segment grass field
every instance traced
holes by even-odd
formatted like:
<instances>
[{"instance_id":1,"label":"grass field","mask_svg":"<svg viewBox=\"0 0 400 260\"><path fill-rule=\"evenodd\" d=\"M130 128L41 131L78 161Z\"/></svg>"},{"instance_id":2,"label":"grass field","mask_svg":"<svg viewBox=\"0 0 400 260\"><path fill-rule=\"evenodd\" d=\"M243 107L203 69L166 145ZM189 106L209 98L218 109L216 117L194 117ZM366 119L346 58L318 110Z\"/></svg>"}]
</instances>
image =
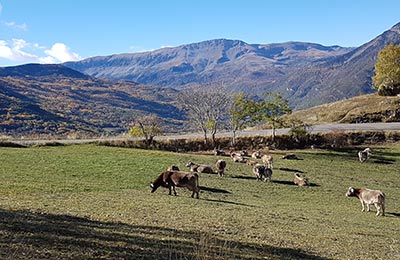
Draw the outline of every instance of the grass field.
<instances>
[{"instance_id":1,"label":"grass field","mask_svg":"<svg viewBox=\"0 0 400 260\"><path fill-rule=\"evenodd\" d=\"M351 149L340 151L308 150L294 151L302 160L291 161L279 159L284 151L272 151L275 159L272 183L256 182L249 165L234 164L226 157L228 164L226 176L222 178L215 175L200 175L201 194L199 200L191 198L188 190L177 188L178 196L168 196L167 190L161 188L154 193L150 193L149 183L169 165L174 164L184 169L184 164L189 160L202 163L212 164L221 157L87 145L73 145L58 147L0 148L0 259L400 259L400 169L399 165L400 145L373 146L373 158L365 163L359 163L356 157L356 151ZM376 217L374 206L371 212L361 212L361 205L357 199L344 197L349 186L381 189L387 196L385 217ZM312 183L312 187L299 187L292 185L293 172L302 172Z\"/></svg>"}]
</instances>

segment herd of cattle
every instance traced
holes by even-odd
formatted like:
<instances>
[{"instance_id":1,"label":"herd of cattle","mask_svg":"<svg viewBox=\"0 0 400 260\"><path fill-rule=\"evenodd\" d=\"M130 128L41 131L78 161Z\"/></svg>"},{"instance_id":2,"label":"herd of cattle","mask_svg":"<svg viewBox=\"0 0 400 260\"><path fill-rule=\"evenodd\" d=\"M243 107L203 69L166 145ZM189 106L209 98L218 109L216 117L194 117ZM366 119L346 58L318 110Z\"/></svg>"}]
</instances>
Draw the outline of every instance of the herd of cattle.
<instances>
[{"instance_id":1,"label":"herd of cattle","mask_svg":"<svg viewBox=\"0 0 400 260\"><path fill-rule=\"evenodd\" d=\"M200 191L198 179L200 173L213 174L217 174L222 177L225 173L225 169L227 165L226 160L220 159L215 163L216 172L211 166L196 163L189 161L186 165L190 170L190 172L180 171L179 167L174 165L168 167L166 171L161 173L154 182L150 184L152 189L151 192L154 192L161 186L169 189L169 196L172 192L177 195L175 187L185 187L192 191L192 197L199 198L199 191ZM230 157L234 163L245 163L250 166L252 166L252 170L255 176L257 181L267 181L271 182L273 170L273 157L268 153L263 154L261 151L252 152L251 157L245 150L240 152L231 152ZM377 210L377 216L385 214L385 195L382 191L363 188L356 188L350 187L345 196L352 197L357 197L360 201L362 205L362 211L365 211L365 204L367 207L367 211L370 211L370 205L373 203ZM309 186L310 184L307 178L303 177L299 174L295 172L293 183L299 186ZM365 150L358 152L359 161L362 163L367 161L371 155L371 148L366 148ZM281 157L284 159L298 160L299 158L294 154L288 154ZM214 155L224 155L223 151L215 150ZM263 163L258 163L255 159L261 159Z\"/></svg>"}]
</instances>

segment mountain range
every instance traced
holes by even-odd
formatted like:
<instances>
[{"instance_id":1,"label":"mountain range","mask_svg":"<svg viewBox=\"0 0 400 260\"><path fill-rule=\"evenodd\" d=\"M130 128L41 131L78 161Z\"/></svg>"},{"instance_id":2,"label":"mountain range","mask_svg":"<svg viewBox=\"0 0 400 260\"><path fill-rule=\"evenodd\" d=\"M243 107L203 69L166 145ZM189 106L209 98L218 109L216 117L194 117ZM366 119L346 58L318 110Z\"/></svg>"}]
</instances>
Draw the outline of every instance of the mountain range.
<instances>
[{"instance_id":1,"label":"mountain range","mask_svg":"<svg viewBox=\"0 0 400 260\"><path fill-rule=\"evenodd\" d=\"M294 42L267 44L250 44L237 40L217 39L175 47L170 47L144 53L122 54L89 58L84 60L56 65L27 64L19 66L0 68L0 133L14 135L37 134L65 136L70 135L88 135L115 134L126 132L135 116L151 113L156 114L163 118L170 131L177 132L182 129L185 116L177 109L175 96L183 89L197 87L223 86L228 91L241 91L253 95L261 95L266 92L280 92L294 109L300 109L348 98L362 94L375 92L371 87L371 81L378 52L390 43L400 44L400 23L358 48L334 46L325 46L313 43Z\"/></svg>"},{"instance_id":2,"label":"mountain range","mask_svg":"<svg viewBox=\"0 0 400 260\"><path fill-rule=\"evenodd\" d=\"M389 43L400 44L400 22L368 43L356 48L346 48L338 46L324 46L314 43L292 42L272 44L250 44L237 40L217 39L175 47L165 48L149 52L128 54L121 54L89 58L76 62L68 62L63 65L92 76L117 80L131 80L139 83L160 86L167 86L179 89L196 86L222 85L232 91L242 91L252 94L260 95L266 92L280 92L294 109L300 109L355 96L361 94L374 92L371 86L371 78L374 73L374 66L378 52Z\"/></svg>"}]
</instances>

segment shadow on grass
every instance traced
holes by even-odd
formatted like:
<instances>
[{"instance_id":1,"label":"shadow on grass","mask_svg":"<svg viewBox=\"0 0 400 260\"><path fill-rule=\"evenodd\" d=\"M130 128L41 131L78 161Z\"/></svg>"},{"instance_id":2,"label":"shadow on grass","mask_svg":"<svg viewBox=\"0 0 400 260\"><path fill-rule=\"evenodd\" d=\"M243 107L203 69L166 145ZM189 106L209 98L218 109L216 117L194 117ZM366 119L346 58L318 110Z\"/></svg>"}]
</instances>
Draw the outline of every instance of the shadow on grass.
<instances>
[{"instance_id":1,"label":"shadow on grass","mask_svg":"<svg viewBox=\"0 0 400 260\"><path fill-rule=\"evenodd\" d=\"M397 213L385 212L385 215L390 215L394 217L400 218L400 213Z\"/></svg>"},{"instance_id":2,"label":"shadow on grass","mask_svg":"<svg viewBox=\"0 0 400 260\"><path fill-rule=\"evenodd\" d=\"M237 175L235 176L231 176L231 178L239 179L250 180L256 180L256 177L254 176L245 176Z\"/></svg>"},{"instance_id":3,"label":"shadow on grass","mask_svg":"<svg viewBox=\"0 0 400 260\"><path fill-rule=\"evenodd\" d=\"M215 188L207 187L203 186L199 186L200 190L209 192L214 193L230 194L232 193L226 190Z\"/></svg>"},{"instance_id":4,"label":"shadow on grass","mask_svg":"<svg viewBox=\"0 0 400 260\"><path fill-rule=\"evenodd\" d=\"M229 201L224 200L210 199L204 199L202 200L213 202L223 203L235 205L241 206L252 207L256 207L256 206L248 204L240 203Z\"/></svg>"},{"instance_id":5,"label":"shadow on grass","mask_svg":"<svg viewBox=\"0 0 400 260\"><path fill-rule=\"evenodd\" d=\"M279 180L272 180L273 183L281 184L284 185L297 186L293 181ZM314 183L310 183L308 186L311 187L319 187L319 185ZM306 187L307 187L307 186L303 186Z\"/></svg>"},{"instance_id":6,"label":"shadow on grass","mask_svg":"<svg viewBox=\"0 0 400 260\"><path fill-rule=\"evenodd\" d=\"M249 243L243 243L227 239L220 238L215 235L198 231L185 231L169 228L153 226L130 225L122 223L94 221L87 218L76 217L67 215L58 215L25 211L11 211L0 209L0 259L167 259L171 260L178 259L309 259L321 260L326 259L309 253L299 249L285 248Z\"/></svg>"},{"instance_id":7,"label":"shadow on grass","mask_svg":"<svg viewBox=\"0 0 400 260\"><path fill-rule=\"evenodd\" d=\"M280 169L278 170L292 172L299 173L303 173L305 172L300 170L287 168L283 167L277 168Z\"/></svg>"}]
</instances>

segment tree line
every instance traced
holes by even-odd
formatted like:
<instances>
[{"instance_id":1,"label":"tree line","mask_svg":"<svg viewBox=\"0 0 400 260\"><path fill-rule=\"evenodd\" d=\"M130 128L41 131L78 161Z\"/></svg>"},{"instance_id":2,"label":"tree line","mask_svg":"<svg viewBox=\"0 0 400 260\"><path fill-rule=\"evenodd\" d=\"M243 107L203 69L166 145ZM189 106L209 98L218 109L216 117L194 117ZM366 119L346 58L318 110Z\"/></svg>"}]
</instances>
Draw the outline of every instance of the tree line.
<instances>
[{"instance_id":1,"label":"tree line","mask_svg":"<svg viewBox=\"0 0 400 260\"><path fill-rule=\"evenodd\" d=\"M251 126L259 124L267 124L272 130L272 140L274 141L276 128L280 127L284 124L282 115L292 112L287 102L279 93L266 93L261 97L250 97L242 92L238 93L232 93L226 90L222 85L183 90L177 97L177 105L186 115L191 128L201 131L206 145L209 141L210 134L212 144L215 148L216 140L216 133L220 130L229 130L232 134L232 145L235 144L236 136L237 132ZM400 95L400 45L395 45L392 43L383 48L378 54L374 69L375 74L372 78L372 87L376 89L379 95L388 96ZM162 134L162 120L155 115L146 115L135 118L133 125L128 132L133 136L138 137L144 137L146 144L150 146L153 142L155 136Z\"/></svg>"},{"instance_id":2,"label":"tree line","mask_svg":"<svg viewBox=\"0 0 400 260\"><path fill-rule=\"evenodd\" d=\"M288 102L279 93L265 93L262 98L258 97L253 97L246 95L242 92L236 93L232 93L228 91L222 86L210 86L206 88L199 88L183 90L177 97L177 105L186 116L187 120L188 128L201 131L204 139L205 144L211 143L215 148L216 142L216 135L218 131L230 131L232 134L232 145L235 145L237 132L251 126L259 124L268 124L272 129L274 141L275 135L275 129L282 126L283 121L281 116L291 112ZM154 137L163 133L162 128L163 123L161 119L155 115L144 115L136 118L128 133L135 137L144 137L146 144L150 146L154 142Z\"/></svg>"}]
</instances>

